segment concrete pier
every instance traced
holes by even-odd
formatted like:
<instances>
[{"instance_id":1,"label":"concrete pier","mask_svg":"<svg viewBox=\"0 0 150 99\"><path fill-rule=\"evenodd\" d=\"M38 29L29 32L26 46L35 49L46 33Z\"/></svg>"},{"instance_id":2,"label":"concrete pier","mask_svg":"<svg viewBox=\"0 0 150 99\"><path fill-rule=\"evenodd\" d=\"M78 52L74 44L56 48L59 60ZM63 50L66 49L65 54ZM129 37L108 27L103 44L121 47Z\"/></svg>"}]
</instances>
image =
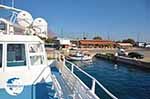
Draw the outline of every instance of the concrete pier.
<instances>
[{"instance_id":1,"label":"concrete pier","mask_svg":"<svg viewBox=\"0 0 150 99\"><path fill-rule=\"evenodd\" d=\"M125 63L137 66L144 68L149 68L150 70L150 62L147 62L139 59L135 59L131 58L118 56L116 59L116 61Z\"/></svg>"},{"instance_id":2,"label":"concrete pier","mask_svg":"<svg viewBox=\"0 0 150 99\"><path fill-rule=\"evenodd\" d=\"M109 54L111 55L99 53L98 54L97 53L95 57L104 59L113 61L117 62L121 62L126 64L130 64L136 66L144 68L146 68L150 69L150 62L144 61L140 59L128 58L129 57L120 56L116 56Z\"/></svg>"}]
</instances>

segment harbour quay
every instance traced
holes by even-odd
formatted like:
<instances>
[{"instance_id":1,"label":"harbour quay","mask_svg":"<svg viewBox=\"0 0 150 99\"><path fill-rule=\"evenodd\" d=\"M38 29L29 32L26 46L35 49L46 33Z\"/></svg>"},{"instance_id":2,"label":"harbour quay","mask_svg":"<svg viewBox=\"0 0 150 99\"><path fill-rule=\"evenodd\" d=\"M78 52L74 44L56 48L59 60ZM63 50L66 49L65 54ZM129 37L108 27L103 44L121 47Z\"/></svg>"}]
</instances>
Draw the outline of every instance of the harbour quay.
<instances>
[{"instance_id":1,"label":"harbour quay","mask_svg":"<svg viewBox=\"0 0 150 99\"><path fill-rule=\"evenodd\" d=\"M118 56L117 58L116 56L116 61L119 62L121 62L133 65L138 66L144 68L149 68L150 70L150 62L149 62L142 60L131 58Z\"/></svg>"},{"instance_id":2,"label":"harbour quay","mask_svg":"<svg viewBox=\"0 0 150 99\"><path fill-rule=\"evenodd\" d=\"M122 56L115 56L115 52L117 52L115 50L109 51L111 50L107 51L102 51L98 53L95 54L95 57L98 58L109 60L116 62L115 63L119 62L127 64L131 64L131 65L143 68L147 68L150 69L150 59L149 54L150 56L150 50L149 49L145 49L138 48L134 49L131 49L127 51L129 52L133 52L133 51L135 52L139 52L143 54L144 56L144 58L142 59L131 58Z\"/></svg>"}]
</instances>

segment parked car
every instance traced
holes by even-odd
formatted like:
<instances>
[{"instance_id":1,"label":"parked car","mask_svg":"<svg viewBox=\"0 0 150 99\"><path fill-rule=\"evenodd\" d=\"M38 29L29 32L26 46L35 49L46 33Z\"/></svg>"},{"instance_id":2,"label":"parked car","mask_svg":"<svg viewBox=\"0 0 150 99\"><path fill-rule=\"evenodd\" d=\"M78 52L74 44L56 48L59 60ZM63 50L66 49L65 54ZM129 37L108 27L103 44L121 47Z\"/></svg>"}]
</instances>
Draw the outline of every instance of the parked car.
<instances>
[{"instance_id":1,"label":"parked car","mask_svg":"<svg viewBox=\"0 0 150 99\"><path fill-rule=\"evenodd\" d=\"M128 53L123 49L121 48L120 47L117 51L117 55L120 56L127 56Z\"/></svg>"},{"instance_id":2,"label":"parked car","mask_svg":"<svg viewBox=\"0 0 150 99\"><path fill-rule=\"evenodd\" d=\"M143 59L144 57L145 56L140 53L136 52L130 52L129 54L128 52L128 57L133 58L139 59Z\"/></svg>"},{"instance_id":3,"label":"parked car","mask_svg":"<svg viewBox=\"0 0 150 99\"><path fill-rule=\"evenodd\" d=\"M146 45L145 48L150 48L150 45Z\"/></svg>"},{"instance_id":4,"label":"parked car","mask_svg":"<svg viewBox=\"0 0 150 99\"><path fill-rule=\"evenodd\" d=\"M71 47L70 50L78 50L78 48L76 47Z\"/></svg>"}]
</instances>

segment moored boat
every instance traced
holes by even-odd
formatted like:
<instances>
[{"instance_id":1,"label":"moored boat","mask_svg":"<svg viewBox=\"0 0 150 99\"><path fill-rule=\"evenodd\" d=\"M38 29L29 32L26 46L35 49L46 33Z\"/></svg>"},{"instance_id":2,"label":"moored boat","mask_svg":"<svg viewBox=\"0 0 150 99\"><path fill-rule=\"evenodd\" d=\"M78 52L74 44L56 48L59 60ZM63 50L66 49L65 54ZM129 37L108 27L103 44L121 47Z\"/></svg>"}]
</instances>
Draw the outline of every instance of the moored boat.
<instances>
[{"instance_id":1,"label":"moored boat","mask_svg":"<svg viewBox=\"0 0 150 99\"><path fill-rule=\"evenodd\" d=\"M67 56L66 58L67 60L80 61L85 61L92 60L92 57L88 54L84 54L80 52L76 52L75 54Z\"/></svg>"}]
</instances>

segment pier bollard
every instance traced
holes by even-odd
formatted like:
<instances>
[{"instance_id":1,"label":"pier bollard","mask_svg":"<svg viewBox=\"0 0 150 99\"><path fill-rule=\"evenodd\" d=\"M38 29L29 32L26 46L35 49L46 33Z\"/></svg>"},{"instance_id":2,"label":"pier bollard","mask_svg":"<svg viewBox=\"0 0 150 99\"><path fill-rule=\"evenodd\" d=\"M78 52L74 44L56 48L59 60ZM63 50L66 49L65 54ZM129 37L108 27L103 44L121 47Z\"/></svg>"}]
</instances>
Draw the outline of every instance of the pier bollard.
<instances>
[{"instance_id":1,"label":"pier bollard","mask_svg":"<svg viewBox=\"0 0 150 99\"><path fill-rule=\"evenodd\" d=\"M59 70L61 74L63 71L63 69L65 65L65 59L64 55L60 54L59 57Z\"/></svg>"}]
</instances>

